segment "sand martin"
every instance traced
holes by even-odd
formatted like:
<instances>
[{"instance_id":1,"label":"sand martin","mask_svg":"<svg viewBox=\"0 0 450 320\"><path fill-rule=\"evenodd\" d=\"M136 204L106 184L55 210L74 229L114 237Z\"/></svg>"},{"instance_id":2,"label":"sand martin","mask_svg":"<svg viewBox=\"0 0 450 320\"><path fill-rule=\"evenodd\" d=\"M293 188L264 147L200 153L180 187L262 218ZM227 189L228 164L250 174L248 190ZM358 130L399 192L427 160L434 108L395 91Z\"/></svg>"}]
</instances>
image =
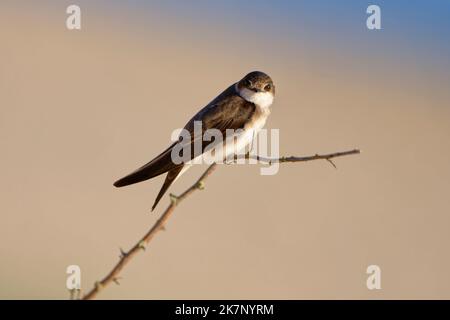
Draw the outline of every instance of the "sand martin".
<instances>
[{"instance_id":1,"label":"sand martin","mask_svg":"<svg viewBox=\"0 0 450 320\"><path fill-rule=\"evenodd\" d=\"M194 136L194 123L201 123L203 132L209 129L218 129L224 137L224 144L226 140L227 129L237 130L238 134L233 139L234 146L233 153L246 148L253 140L258 131L263 127L270 113L270 107L274 99L275 89L272 79L266 73L255 71L247 74L244 78L230 86L196 114L183 128ZM190 165L195 159L203 154L211 142L206 141L202 142L201 149L188 155L191 160L180 163L173 160L172 151L182 139L179 139L151 161L130 174L115 182L114 186L121 187L147 180L167 172L165 181L152 207L152 212L170 186ZM193 145L194 138L188 142ZM228 157L229 153L223 156Z\"/></svg>"}]
</instances>

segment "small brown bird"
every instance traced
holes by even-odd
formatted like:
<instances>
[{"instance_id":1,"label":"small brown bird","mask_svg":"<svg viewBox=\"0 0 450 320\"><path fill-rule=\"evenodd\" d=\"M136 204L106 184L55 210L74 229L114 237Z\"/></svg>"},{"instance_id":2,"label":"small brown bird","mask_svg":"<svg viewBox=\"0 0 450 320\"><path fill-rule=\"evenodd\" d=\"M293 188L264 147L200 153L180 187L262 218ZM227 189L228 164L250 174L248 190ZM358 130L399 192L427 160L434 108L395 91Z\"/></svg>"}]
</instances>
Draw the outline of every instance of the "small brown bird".
<instances>
[{"instance_id":1,"label":"small brown bird","mask_svg":"<svg viewBox=\"0 0 450 320\"><path fill-rule=\"evenodd\" d=\"M230 148L233 154L251 144L256 134L264 125L270 113L270 107L274 99L275 89L272 79L266 73L255 71L248 74L238 82L230 86L195 115L183 128L195 137L194 124L197 120L201 123L203 132L210 129L218 129L225 138L227 129L238 130L239 133L234 140L235 148ZM202 141L202 150L190 152L188 161L181 162L173 161L173 149L180 146L183 137L179 139L151 161L130 174L115 182L114 186L121 187L147 180L167 172L165 181L152 207L152 212L160 200L170 186L196 159L204 154L206 148L210 149L211 141ZM193 139L189 141L192 147L188 150L196 150L193 145L195 141ZM225 153L224 158L230 155Z\"/></svg>"}]
</instances>

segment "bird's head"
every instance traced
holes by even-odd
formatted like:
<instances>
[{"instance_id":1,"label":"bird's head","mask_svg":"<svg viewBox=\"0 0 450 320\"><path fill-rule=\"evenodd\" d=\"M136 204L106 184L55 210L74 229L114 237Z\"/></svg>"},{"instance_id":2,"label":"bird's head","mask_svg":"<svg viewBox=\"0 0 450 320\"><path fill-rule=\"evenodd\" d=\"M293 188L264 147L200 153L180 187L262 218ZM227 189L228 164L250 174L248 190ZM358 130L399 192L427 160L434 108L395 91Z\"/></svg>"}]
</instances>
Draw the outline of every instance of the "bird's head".
<instances>
[{"instance_id":1,"label":"bird's head","mask_svg":"<svg viewBox=\"0 0 450 320\"><path fill-rule=\"evenodd\" d=\"M272 104L275 93L275 87L271 78L266 74L262 72L258 71L253 71L247 75L236 84L236 89L240 96L247 101L251 102L263 108L267 108Z\"/></svg>"}]
</instances>

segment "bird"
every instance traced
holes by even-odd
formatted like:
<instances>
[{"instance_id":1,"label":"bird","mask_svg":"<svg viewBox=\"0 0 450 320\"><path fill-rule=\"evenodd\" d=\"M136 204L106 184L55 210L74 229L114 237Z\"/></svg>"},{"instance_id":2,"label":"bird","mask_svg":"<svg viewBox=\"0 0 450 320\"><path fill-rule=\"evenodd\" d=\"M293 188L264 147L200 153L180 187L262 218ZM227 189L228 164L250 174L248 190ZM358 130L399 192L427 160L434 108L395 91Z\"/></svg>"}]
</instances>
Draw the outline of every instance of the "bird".
<instances>
[{"instance_id":1,"label":"bird","mask_svg":"<svg viewBox=\"0 0 450 320\"><path fill-rule=\"evenodd\" d=\"M252 144L253 140L260 129L262 129L270 113L270 108L273 102L275 94L275 86L270 76L260 71L252 71L237 82L232 84L193 116L184 127L185 132L195 136L195 124L201 124L202 133L212 129L218 130L225 136L230 129L237 131L233 139L234 148L228 149L234 154ZM189 140L182 139L181 134L176 141L152 160L126 176L114 182L114 186L119 188L141 182L158 176L167 172L165 180L152 206L152 211L155 209L161 199L172 184L178 178L189 168L194 161L210 150L214 142L202 141L200 149L192 147L196 141L196 137ZM173 161L174 149L181 147L189 146L189 154L185 153L184 161ZM230 151L226 151L222 156L226 157L230 156ZM224 139L224 145L228 141Z\"/></svg>"}]
</instances>

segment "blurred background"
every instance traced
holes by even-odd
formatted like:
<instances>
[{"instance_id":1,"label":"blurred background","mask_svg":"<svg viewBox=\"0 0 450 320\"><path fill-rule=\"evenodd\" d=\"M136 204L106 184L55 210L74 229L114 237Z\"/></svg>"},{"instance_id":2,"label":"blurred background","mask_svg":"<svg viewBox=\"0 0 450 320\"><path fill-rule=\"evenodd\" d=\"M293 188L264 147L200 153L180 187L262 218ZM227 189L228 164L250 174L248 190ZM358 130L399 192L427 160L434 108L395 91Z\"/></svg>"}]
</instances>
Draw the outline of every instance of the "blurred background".
<instances>
[{"instance_id":1,"label":"blurred background","mask_svg":"<svg viewBox=\"0 0 450 320\"><path fill-rule=\"evenodd\" d=\"M167 195L153 214L149 211L164 177L116 190L111 183L156 156L170 141L170 134L221 91L253 69L268 72L277 86L277 95L266 127L280 129L281 154L298 156L361 148L361 155L336 159L337 171L324 161L282 165L277 176L261 176L257 165L219 167L205 187L179 206L163 234L159 233L149 247L124 270L120 286L111 285L98 296L103 299L373 299L450 299L450 232L450 150L448 141L450 133L450 1L245 1L74 1L2 1L0 8L0 299L67 299L66 268L74 263L82 268L82 289L85 293L117 263L120 247L128 249L149 229L169 203ZM81 7L82 30L66 29L66 8L73 3ZM373 263L381 267L381 290L366 289L366 268ZM381 6L381 30L366 29L367 8L371 3ZM192 183L206 167L196 166L169 190L177 195Z\"/></svg>"}]
</instances>

